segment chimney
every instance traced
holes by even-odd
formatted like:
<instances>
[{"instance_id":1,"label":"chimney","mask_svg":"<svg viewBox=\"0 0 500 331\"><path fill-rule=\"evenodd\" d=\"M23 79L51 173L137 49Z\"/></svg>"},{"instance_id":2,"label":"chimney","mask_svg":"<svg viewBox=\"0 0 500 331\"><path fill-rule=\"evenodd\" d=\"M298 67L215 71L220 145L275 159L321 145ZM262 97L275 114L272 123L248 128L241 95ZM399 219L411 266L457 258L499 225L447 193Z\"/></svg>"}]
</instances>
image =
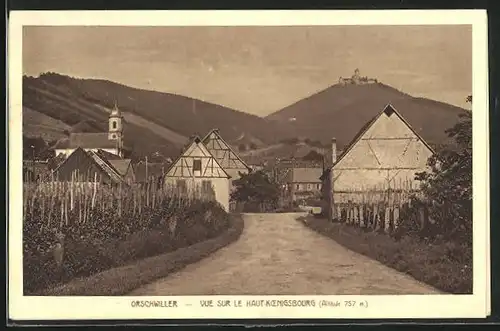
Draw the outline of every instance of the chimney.
<instances>
[{"instance_id":1,"label":"chimney","mask_svg":"<svg viewBox=\"0 0 500 331\"><path fill-rule=\"evenodd\" d=\"M332 167L336 162L337 158L337 153L336 138L333 137L331 141L331 163Z\"/></svg>"}]
</instances>

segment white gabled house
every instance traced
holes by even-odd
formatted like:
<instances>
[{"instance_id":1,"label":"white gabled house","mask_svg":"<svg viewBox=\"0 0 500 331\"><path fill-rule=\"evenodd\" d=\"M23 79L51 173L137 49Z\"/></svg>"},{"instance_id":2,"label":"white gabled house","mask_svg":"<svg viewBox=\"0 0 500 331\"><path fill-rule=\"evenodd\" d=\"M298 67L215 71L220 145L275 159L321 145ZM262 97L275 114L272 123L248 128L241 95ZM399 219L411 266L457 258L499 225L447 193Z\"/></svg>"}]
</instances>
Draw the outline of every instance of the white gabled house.
<instances>
[{"instance_id":1,"label":"white gabled house","mask_svg":"<svg viewBox=\"0 0 500 331\"><path fill-rule=\"evenodd\" d=\"M369 196L385 200L390 192L405 190L418 190L419 183L415 179L415 174L427 170L427 159L434 154L433 150L392 105L388 104L385 108L363 126L340 156L337 159L336 140L332 139L331 159L321 178L323 183L323 205L331 219L335 217L335 204L341 204L351 202L359 202Z\"/></svg>"},{"instance_id":2,"label":"white gabled house","mask_svg":"<svg viewBox=\"0 0 500 331\"><path fill-rule=\"evenodd\" d=\"M165 173L164 182L167 187L173 189L179 194L193 196L197 195L202 198L216 200L227 211L229 211L229 182L231 177L219 163L203 143L199 137L194 137L175 161L170 166Z\"/></svg>"}]
</instances>

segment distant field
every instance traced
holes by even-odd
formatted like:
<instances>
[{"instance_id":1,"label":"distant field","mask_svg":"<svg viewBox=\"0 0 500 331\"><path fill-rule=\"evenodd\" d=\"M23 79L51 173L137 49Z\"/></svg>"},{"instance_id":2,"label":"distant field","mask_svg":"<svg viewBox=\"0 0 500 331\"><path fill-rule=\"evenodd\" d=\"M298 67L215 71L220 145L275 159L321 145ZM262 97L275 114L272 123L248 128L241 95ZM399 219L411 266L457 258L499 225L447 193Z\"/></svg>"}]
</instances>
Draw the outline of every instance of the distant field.
<instances>
[{"instance_id":1,"label":"distant field","mask_svg":"<svg viewBox=\"0 0 500 331\"><path fill-rule=\"evenodd\" d=\"M63 132L66 130L69 131L71 127L63 122L29 108L23 106L23 135L30 137L41 137L45 140L49 140L50 141L59 139L67 135Z\"/></svg>"},{"instance_id":2,"label":"distant field","mask_svg":"<svg viewBox=\"0 0 500 331\"><path fill-rule=\"evenodd\" d=\"M187 142L188 138L173 131L164 127L154 123L142 117L129 112L124 112L123 115L126 122L145 128L152 131L159 136L171 142L179 145L183 145Z\"/></svg>"},{"instance_id":3,"label":"distant field","mask_svg":"<svg viewBox=\"0 0 500 331\"><path fill-rule=\"evenodd\" d=\"M273 158L277 158L286 159L293 157L298 158L302 158L312 151L314 151L320 154L324 154L325 153L324 149L312 146L305 143L290 144L282 143L275 144L254 150L249 150L244 152L240 152L240 156L248 162L254 163L263 161L267 159Z\"/></svg>"},{"instance_id":4,"label":"distant field","mask_svg":"<svg viewBox=\"0 0 500 331\"><path fill-rule=\"evenodd\" d=\"M257 149L253 150L246 151L244 152L240 152L240 155L243 156L253 156L264 155L271 152L284 146L284 144L280 143L278 144L276 144Z\"/></svg>"}]
</instances>

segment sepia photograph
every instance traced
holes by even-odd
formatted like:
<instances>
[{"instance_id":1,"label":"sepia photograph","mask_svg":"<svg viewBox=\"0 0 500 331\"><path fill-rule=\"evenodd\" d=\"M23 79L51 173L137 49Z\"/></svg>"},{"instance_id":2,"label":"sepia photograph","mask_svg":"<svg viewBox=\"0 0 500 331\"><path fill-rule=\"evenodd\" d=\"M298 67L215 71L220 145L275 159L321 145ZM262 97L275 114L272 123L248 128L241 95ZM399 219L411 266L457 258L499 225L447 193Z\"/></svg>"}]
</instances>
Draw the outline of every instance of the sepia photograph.
<instances>
[{"instance_id":1,"label":"sepia photograph","mask_svg":"<svg viewBox=\"0 0 500 331\"><path fill-rule=\"evenodd\" d=\"M360 315L382 317L368 310L384 311L382 296L405 302L413 295L429 302L450 302L463 296L487 309L488 232L487 187L487 164L487 146L477 147L487 141L487 53L476 68L473 61L474 42L486 45L486 27L478 42L471 19L448 23L394 24L384 23L314 24L314 15L302 24L264 24L245 24L210 23L161 25L126 23L126 15L100 13L93 24L88 13L73 21L39 20L34 12L16 27L16 70L16 97L10 96L9 137L18 136L16 151L10 143L10 198L15 187L18 199L9 219L9 248L17 246L9 258L10 279L25 300L68 300L72 297L92 307L92 297L128 300L123 306L131 314L176 315L175 309L200 309L199 316L213 317L223 310L270 309L271 313L322 310L317 317L352 306ZM118 317L108 308L90 314L97 318ZM468 10L469 17L487 18ZM11 179L15 161L17 178Z\"/></svg>"}]
</instances>

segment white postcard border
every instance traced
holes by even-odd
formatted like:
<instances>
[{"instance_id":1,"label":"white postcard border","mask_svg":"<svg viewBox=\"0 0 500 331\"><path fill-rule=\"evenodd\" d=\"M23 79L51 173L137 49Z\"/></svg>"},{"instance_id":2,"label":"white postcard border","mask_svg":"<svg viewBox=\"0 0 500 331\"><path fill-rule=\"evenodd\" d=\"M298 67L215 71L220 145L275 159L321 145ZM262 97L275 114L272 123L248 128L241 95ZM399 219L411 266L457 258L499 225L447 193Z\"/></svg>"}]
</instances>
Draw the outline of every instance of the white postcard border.
<instances>
[{"instance_id":1,"label":"white postcard border","mask_svg":"<svg viewBox=\"0 0 500 331\"><path fill-rule=\"evenodd\" d=\"M9 154L9 230L8 234L9 284L8 288L9 318L16 320L90 319L117 319L278 318L447 318L484 317L490 301L489 294L489 177L488 74L487 19L485 10L443 10L323 11L99 11L14 11L10 13L8 32L9 118L8 138ZM211 296L147 297L23 297L22 284L22 189L18 183L22 183L22 144L22 26L27 25L42 25L63 26L67 25L136 26L202 26L315 25L437 25L442 24L452 25L473 24L473 188L474 193L473 258L473 295L419 295L319 296L315 295L293 296ZM316 306L312 308L292 307L280 307L248 308L243 305L248 300L314 300ZM139 300L177 301L178 308L157 307L153 308L133 307ZM229 308L201 308L200 300L225 300L230 300L233 306ZM322 300L341 301L340 306L335 308L319 307ZM345 301L357 301L358 307L345 306ZM233 307L241 300L243 307ZM359 307L361 302L368 307Z\"/></svg>"}]
</instances>

